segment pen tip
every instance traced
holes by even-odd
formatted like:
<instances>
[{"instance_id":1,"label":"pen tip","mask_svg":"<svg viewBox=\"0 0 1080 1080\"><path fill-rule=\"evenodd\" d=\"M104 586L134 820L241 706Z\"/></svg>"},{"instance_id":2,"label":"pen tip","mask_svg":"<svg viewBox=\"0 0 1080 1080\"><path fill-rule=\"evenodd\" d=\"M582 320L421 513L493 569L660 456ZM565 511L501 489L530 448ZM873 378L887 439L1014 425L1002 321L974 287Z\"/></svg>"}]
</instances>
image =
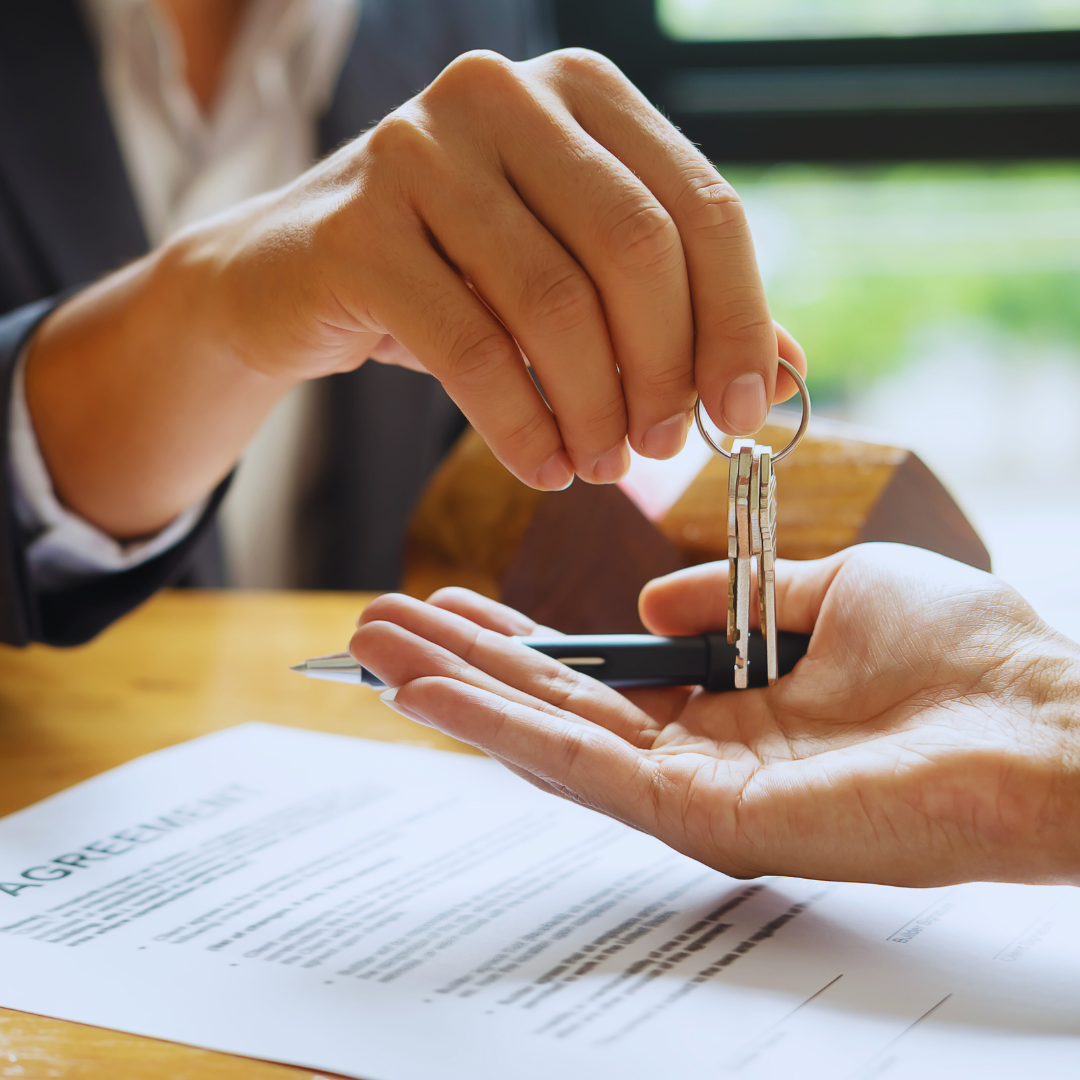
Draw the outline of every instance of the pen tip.
<instances>
[{"instance_id":1,"label":"pen tip","mask_svg":"<svg viewBox=\"0 0 1080 1080\"><path fill-rule=\"evenodd\" d=\"M307 666L306 662L291 666L290 665L290 670L295 672L299 672L303 673L307 670Z\"/></svg>"}]
</instances>

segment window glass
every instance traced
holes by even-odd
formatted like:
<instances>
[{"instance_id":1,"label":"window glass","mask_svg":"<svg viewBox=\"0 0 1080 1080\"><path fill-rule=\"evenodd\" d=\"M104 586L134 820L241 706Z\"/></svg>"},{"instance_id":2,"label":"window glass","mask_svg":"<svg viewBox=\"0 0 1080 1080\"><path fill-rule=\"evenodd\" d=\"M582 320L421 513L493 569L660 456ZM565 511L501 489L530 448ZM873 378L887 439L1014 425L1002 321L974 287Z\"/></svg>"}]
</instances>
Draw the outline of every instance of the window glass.
<instances>
[{"instance_id":1,"label":"window glass","mask_svg":"<svg viewBox=\"0 0 1080 1080\"><path fill-rule=\"evenodd\" d=\"M662 30L675 40L744 40L898 36L1080 29L1080 0L751 0L657 0L657 17Z\"/></svg>"},{"instance_id":2,"label":"window glass","mask_svg":"<svg viewBox=\"0 0 1080 1080\"><path fill-rule=\"evenodd\" d=\"M1055 574L1064 543L1071 563L1080 552L1080 216L1080 163L1037 165L909 165L867 168L786 166L725 171L746 204L773 313L807 348L815 411L868 426L900 446L915 450L948 485L985 538L1000 569L1016 584L1038 589L1024 574ZM1069 583L1080 605L1080 576L1072 575Z\"/></svg>"},{"instance_id":3,"label":"window glass","mask_svg":"<svg viewBox=\"0 0 1080 1080\"><path fill-rule=\"evenodd\" d=\"M813 376L818 394L840 398L903 367L920 343L950 327L979 328L984 335L1055 344L1080 351L1080 166L1071 163L1043 165L908 165L862 168L787 165L726 171L747 205L772 305L817 355Z\"/></svg>"}]
</instances>

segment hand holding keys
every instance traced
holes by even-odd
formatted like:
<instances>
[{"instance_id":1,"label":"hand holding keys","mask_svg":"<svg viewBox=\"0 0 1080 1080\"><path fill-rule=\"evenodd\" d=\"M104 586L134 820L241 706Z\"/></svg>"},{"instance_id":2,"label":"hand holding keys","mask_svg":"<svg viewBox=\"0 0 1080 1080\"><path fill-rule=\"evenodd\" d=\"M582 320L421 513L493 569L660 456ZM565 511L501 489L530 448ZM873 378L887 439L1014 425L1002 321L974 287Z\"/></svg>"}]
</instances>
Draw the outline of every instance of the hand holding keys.
<instances>
[{"instance_id":1,"label":"hand holding keys","mask_svg":"<svg viewBox=\"0 0 1080 1080\"><path fill-rule=\"evenodd\" d=\"M803 406L802 420L796 433L786 447L774 455L771 447L758 444L752 439L735 439L730 454L714 441L704 426L700 400L694 410L699 431L713 450L729 460L728 509L728 605L727 640L737 646L734 678L736 688L748 687L750 591L755 559L761 633L765 641L769 685L777 682L778 674L775 599L775 552L776 488L774 464L796 448L805 433L810 417L810 401L805 382L791 364L780 358L779 363L789 372L798 387Z\"/></svg>"}]
</instances>

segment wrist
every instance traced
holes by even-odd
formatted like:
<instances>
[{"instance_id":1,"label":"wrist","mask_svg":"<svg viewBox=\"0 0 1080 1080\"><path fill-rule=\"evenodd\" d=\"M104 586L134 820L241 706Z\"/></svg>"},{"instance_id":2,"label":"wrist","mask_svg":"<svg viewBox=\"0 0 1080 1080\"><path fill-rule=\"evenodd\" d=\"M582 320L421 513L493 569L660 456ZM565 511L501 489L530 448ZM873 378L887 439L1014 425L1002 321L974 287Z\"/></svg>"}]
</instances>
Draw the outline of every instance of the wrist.
<instances>
[{"instance_id":1,"label":"wrist","mask_svg":"<svg viewBox=\"0 0 1080 1080\"><path fill-rule=\"evenodd\" d=\"M1032 865L1024 880L1040 883L1080 884L1080 646L1040 622L1038 629L1032 632L1014 653L1003 674L1013 688L1015 713L1016 775L1028 813L1022 814L1023 832L1013 838L1018 849L1026 849L1026 855L1017 858Z\"/></svg>"},{"instance_id":2,"label":"wrist","mask_svg":"<svg viewBox=\"0 0 1080 1080\"><path fill-rule=\"evenodd\" d=\"M230 245L227 227L211 223L192 226L175 235L149 256L142 314L160 344L161 328L167 327L172 333L169 349L195 363L212 365L216 380L248 386L249 393L281 397L301 381L286 367L267 371L252 325L259 323L258 314L247 312L236 279L244 273L229 252Z\"/></svg>"},{"instance_id":3,"label":"wrist","mask_svg":"<svg viewBox=\"0 0 1080 1080\"><path fill-rule=\"evenodd\" d=\"M203 497L225 476L265 415L293 384L287 380L274 380L247 367L229 343L216 338L212 297L205 265L190 257L183 244L168 244L76 295L46 319L32 343L26 374L27 402L37 440L55 491L61 503L112 536L124 540L154 534Z\"/></svg>"}]
</instances>

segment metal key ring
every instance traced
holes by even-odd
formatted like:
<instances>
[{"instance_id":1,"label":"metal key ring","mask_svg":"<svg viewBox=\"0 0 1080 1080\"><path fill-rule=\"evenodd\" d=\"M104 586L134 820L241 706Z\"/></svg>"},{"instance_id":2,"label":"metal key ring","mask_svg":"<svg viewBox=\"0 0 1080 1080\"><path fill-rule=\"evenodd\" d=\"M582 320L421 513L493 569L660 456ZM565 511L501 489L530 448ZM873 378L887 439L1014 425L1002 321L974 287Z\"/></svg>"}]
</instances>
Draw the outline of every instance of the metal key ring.
<instances>
[{"instance_id":1,"label":"metal key ring","mask_svg":"<svg viewBox=\"0 0 1080 1080\"><path fill-rule=\"evenodd\" d=\"M811 406L808 390L802 377L792 364L779 357L778 362L785 369L795 382L801 398L803 408L801 422L794 436L782 450L772 455L773 464L780 461L798 446L806 432L810 418ZM701 401L699 397L694 410L698 430L708 445L717 453L728 459L733 455L714 441L705 428L702 417Z\"/></svg>"}]
</instances>

